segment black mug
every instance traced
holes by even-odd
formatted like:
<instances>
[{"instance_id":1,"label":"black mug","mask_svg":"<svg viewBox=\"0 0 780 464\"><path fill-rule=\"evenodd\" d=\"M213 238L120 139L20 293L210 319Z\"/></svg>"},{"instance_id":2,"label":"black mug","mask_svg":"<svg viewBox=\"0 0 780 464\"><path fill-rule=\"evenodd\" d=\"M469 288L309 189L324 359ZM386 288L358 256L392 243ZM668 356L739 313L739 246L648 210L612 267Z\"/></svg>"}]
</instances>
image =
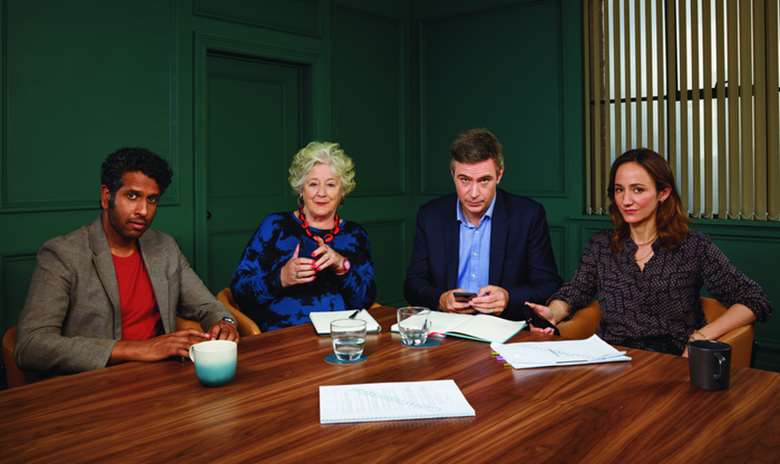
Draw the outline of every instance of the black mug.
<instances>
[{"instance_id":1,"label":"black mug","mask_svg":"<svg viewBox=\"0 0 780 464\"><path fill-rule=\"evenodd\" d=\"M691 383L697 387L706 390L720 390L729 388L730 378L731 345L722 342L711 340L698 340L688 343L688 351L690 378Z\"/></svg>"}]
</instances>

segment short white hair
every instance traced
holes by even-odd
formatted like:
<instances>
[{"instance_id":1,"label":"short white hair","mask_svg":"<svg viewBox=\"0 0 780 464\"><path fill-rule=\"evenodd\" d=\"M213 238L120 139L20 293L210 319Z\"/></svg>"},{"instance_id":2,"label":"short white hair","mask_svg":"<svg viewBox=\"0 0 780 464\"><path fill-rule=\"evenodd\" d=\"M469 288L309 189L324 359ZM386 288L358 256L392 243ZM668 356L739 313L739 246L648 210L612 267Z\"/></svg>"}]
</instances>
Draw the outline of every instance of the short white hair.
<instances>
[{"instance_id":1,"label":"short white hair","mask_svg":"<svg viewBox=\"0 0 780 464\"><path fill-rule=\"evenodd\" d=\"M296 153L290 166L288 179L291 187L296 194L300 194L307 175L316 164L325 164L330 166L334 174L339 178L344 197L356 187L354 163L337 142L312 141Z\"/></svg>"}]
</instances>

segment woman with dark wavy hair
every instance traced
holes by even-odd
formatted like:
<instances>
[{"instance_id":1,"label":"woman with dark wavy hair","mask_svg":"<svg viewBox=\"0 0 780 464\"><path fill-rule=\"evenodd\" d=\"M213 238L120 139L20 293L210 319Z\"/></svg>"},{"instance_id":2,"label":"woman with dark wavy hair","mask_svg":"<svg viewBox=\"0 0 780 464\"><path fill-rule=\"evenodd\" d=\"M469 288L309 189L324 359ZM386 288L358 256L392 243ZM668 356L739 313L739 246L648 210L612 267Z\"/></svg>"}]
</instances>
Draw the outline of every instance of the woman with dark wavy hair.
<instances>
[{"instance_id":1,"label":"woman with dark wavy hair","mask_svg":"<svg viewBox=\"0 0 780 464\"><path fill-rule=\"evenodd\" d=\"M770 303L760 286L740 272L712 242L709 238L688 228L688 218L676 189L673 173L665 159L656 152L645 148L628 151L616 159L611 168L609 185L610 213L613 225L612 231L596 234L584 252L575 275L548 300L548 306L527 303L538 315L555 324L569 317L573 309L584 307L596 298L603 310L597 334L609 343L638 348L687 356L686 345L689 340L714 339L735 328L758 320L765 321L771 312ZM728 309L719 319L706 324L700 301L700 291L703 286ZM534 329L550 333L550 329Z\"/></svg>"}]
</instances>

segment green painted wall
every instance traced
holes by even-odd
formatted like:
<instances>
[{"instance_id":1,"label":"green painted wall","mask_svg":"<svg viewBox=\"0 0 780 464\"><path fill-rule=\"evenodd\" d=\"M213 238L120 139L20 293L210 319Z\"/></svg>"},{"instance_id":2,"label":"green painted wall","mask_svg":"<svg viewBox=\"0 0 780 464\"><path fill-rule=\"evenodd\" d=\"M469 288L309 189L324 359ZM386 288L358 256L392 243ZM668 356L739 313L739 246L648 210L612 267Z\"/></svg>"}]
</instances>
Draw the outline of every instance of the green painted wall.
<instances>
[{"instance_id":1,"label":"green painted wall","mask_svg":"<svg viewBox=\"0 0 780 464\"><path fill-rule=\"evenodd\" d=\"M604 219L583 217L583 137L581 7L577 0L402 0L267 0L255 2L200 0L105 2L78 0L73 2L0 0L0 27L3 44L0 79L6 90L0 97L3 127L0 148L0 330L14 324L23 303L37 248L47 239L91 221L97 214L98 168L107 153L122 145L145 145L165 155L175 169L175 180L165 198L154 226L172 233L202 276L217 258L235 262L236 256L221 257L208 248L208 185L223 180L209 171L208 118L208 53L289 63L306 68L301 97L306 104L300 137L337 139L356 160L358 187L345 202L342 215L363 223L371 235L382 303L402 303L402 282L413 236L416 206L451 189L447 166L449 142L458 131L476 126L492 127L506 145L507 171L503 188L538 199L547 209L556 257L563 274L568 277L576 266L583 244L594 230L608 226ZM766 263L780 260L780 224L700 224L744 271L764 285L773 301L780 301L780 290ZM758 329L756 366L780 369L780 324L776 318ZM293 208L294 198L281 194L278 205L261 204L247 213L258 220L270 211ZM291 154L281 150L267 154L270 166L285 166ZM226 282L207 282L215 290Z\"/></svg>"}]
</instances>

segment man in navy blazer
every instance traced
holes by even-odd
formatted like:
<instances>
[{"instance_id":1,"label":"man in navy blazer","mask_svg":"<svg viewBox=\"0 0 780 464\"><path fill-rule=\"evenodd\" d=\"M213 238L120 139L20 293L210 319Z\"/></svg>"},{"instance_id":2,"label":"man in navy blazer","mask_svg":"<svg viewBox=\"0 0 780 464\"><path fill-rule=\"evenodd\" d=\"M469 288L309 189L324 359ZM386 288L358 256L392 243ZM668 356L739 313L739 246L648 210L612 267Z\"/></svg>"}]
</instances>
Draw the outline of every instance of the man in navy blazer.
<instances>
[{"instance_id":1,"label":"man in navy blazer","mask_svg":"<svg viewBox=\"0 0 780 464\"><path fill-rule=\"evenodd\" d=\"M404 287L406 300L411 304L452 312L493 314L514 320L528 319L532 313L524 302L544 302L561 285L549 237L549 232L543 206L528 198L513 195L497 188L504 172L502 147L496 136L486 129L471 129L459 135L452 144L450 168L457 193L435 199L422 206L418 212L415 241Z\"/></svg>"}]
</instances>

